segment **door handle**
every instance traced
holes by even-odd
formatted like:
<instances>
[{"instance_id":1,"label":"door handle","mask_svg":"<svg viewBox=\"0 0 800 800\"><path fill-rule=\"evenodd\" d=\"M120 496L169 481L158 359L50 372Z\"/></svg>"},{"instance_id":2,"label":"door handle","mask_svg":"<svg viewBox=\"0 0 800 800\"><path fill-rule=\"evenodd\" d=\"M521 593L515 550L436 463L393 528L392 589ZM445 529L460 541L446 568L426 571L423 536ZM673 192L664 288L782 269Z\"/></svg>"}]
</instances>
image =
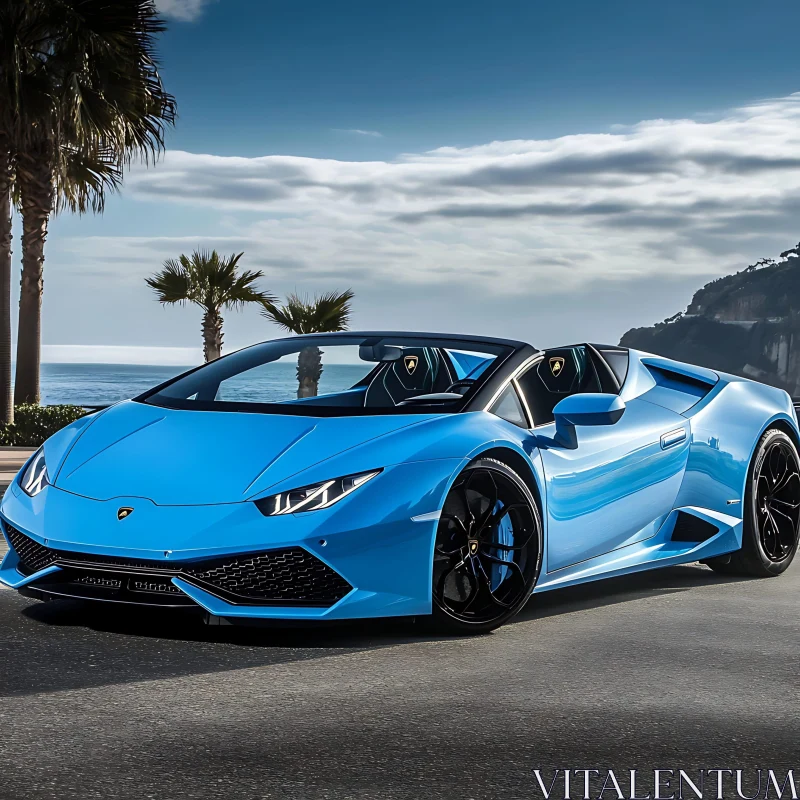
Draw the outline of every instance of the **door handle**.
<instances>
[{"instance_id":1,"label":"door handle","mask_svg":"<svg viewBox=\"0 0 800 800\"><path fill-rule=\"evenodd\" d=\"M661 436L660 441L662 450L678 444L686 439L687 434L685 428L680 428L666 433Z\"/></svg>"}]
</instances>

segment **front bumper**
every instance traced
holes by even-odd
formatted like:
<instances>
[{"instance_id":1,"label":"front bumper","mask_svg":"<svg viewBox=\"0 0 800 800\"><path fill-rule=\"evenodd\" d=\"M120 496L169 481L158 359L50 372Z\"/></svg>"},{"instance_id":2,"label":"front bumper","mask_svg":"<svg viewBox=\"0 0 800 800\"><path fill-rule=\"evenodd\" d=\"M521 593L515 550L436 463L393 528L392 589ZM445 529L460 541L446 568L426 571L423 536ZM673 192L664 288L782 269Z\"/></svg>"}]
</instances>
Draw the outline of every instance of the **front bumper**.
<instances>
[{"instance_id":1,"label":"front bumper","mask_svg":"<svg viewBox=\"0 0 800 800\"><path fill-rule=\"evenodd\" d=\"M198 608L222 618L303 619L345 619L428 614L431 610L431 566L437 514L460 460L446 459L388 467L359 491L328 509L276 518L264 517L252 502L186 506L160 506L143 498L119 497L106 501L91 500L50 486L31 499L13 483L0 504L0 523L11 548L0 566L0 583L36 596L73 597L145 605ZM135 511L120 521L116 511L126 505Z\"/></svg>"}]
</instances>

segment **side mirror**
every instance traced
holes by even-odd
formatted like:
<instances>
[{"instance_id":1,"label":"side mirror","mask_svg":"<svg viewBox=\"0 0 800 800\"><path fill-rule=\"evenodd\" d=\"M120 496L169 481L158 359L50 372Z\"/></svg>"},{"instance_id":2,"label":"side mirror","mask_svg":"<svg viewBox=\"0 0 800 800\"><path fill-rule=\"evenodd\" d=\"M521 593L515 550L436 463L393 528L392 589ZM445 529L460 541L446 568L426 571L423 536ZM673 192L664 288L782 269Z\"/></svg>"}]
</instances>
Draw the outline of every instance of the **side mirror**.
<instances>
[{"instance_id":1,"label":"side mirror","mask_svg":"<svg viewBox=\"0 0 800 800\"><path fill-rule=\"evenodd\" d=\"M601 393L583 393L569 396L560 401L554 408L553 412L555 421L556 431L555 438L566 447L573 448L577 446L577 439L575 431L575 426L611 425L617 422L625 412L625 403L618 395Z\"/></svg>"}]
</instances>

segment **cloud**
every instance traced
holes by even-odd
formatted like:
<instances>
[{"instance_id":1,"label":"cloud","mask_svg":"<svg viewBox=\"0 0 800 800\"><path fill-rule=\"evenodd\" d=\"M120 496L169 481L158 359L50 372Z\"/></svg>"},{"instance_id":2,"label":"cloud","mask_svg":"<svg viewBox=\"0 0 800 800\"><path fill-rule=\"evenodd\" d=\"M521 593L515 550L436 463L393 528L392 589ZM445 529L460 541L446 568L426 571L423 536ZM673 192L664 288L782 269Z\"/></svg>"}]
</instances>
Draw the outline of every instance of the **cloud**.
<instances>
[{"instance_id":1,"label":"cloud","mask_svg":"<svg viewBox=\"0 0 800 800\"><path fill-rule=\"evenodd\" d=\"M242 226L242 234L279 260L291 259L307 270L357 279L365 267L375 279L436 283L455 270L463 276L494 274L485 289L495 292L518 292L521 282L535 281L538 293L600 276L608 278L665 271L699 275L739 266L751 256L746 242L766 230L776 236L776 248L800 234L796 220L800 183L800 102L799 94L735 109L715 120L654 120L600 134L581 134L543 140L500 141L469 148L445 147L388 161L346 161L278 155L244 158L171 151L155 169L136 169L127 180L127 192L139 198L254 213L262 218ZM551 268L554 259L570 264L559 271ZM649 244L654 234L662 237L658 249Z\"/></svg>"},{"instance_id":2,"label":"cloud","mask_svg":"<svg viewBox=\"0 0 800 800\"><path fill-rule=\"evenodd\" d=\"M800 238L800 93L731 110L716 118L647 121L597 134L579 134L550 139L498 141L467 148L444 147L421 153L408 153L391 160L351 161L278 155L249 158L170 151L155 168L136 167L126 179L124 194L141 201L185 207L187 217L225 219L218 227L186 223L179 237L85 237L59 241L59 255L79 273L104 272L133 288L165 258L200 245L245 253L246 266L265 270L265 284L277 293L353 287L357 294L355 325L475 330L521 336L547 319L549 325L579 328L587 319L607 321L595 337L611 340L633 324L648 324L680 309L671 305L709 279L785 249ZM593 298L624 294L629 311L594 309ZM131 305L131 319L153 314ZM140 287L135 302L153 302ZM662 287L653 297L644 298L650 287ZM631 285L644 295L632 302Z\"/></svg>"},{"instance_id":3,"label":"cloud","mask_svg":"<svg viewBox=\"0 0 800 800\"><path fill-rule=\"evenodd\" d=\"M371 137L382 138L383 134L377 131L360 129L342 129L336 128L332 130L337 132L354 134L358 135Z\"/></svg>"},{"instance_id":4,"label":"cloud","mask_svg":"<svg viewBox=\"0 0 800 800\"><path fill-rule=\"evenodd\" d=\"M182 21L195 21L201 16L207 5L215 0L156 0L156 5L160 13L167 17Z\"/></svg>"},{"instance_id":5,"label":"cloud","mask_svg":"<svg viewBox=\"0 0 800 800\"><path fill-rule=\"evenodd\" d=\"M42 359L44 363L60 364L64 363L75 364L106 364L187 366L202 363L203 357L202 348L178 347L82 345L42 345Z\"/></svg>"}]
</instances>

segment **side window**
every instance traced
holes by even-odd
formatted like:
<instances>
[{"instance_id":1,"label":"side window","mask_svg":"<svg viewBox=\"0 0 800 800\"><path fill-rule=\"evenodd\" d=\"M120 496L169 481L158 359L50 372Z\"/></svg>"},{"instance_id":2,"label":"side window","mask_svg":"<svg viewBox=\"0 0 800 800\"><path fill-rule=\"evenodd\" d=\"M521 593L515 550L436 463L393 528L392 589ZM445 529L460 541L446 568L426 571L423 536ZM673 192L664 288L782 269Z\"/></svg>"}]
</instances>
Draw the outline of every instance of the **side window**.
<instances>
[{"instance_id":1,"label":"side window","mask_svg":"<svg viewBox=\"0 0 800 800\"><path fill-rule=\"evenodd\" d=\"M592 359L584 346L545 350L543 359L520 376L517 380L524 394L535 425L545 424L553 421L553 409L560 400L572 394L602 391Z\"/></svg>"},{"instance_id":2,"label":"side window","mask_svg":"<svg viewBox=\"0 0 800 800\"><path fill-rule=\"evenodd\" d=\"M492 406L489 411L497 416L522 428L528 428L528 424L522 404L513 384L509 384Z\"/></svg>"},{"instance_id":3,"label":"side window","mask_svg":"<svg viewBox=\"0 0 800 800\"><path fill-rule=\"evenodd\" d=\"M600 352L605 361L614 374L620 386L624 385L628 370L629 364L629 354L628 350L620 348L616 349L608 348L603 348Z\"/></svg>"}]
</instances>

